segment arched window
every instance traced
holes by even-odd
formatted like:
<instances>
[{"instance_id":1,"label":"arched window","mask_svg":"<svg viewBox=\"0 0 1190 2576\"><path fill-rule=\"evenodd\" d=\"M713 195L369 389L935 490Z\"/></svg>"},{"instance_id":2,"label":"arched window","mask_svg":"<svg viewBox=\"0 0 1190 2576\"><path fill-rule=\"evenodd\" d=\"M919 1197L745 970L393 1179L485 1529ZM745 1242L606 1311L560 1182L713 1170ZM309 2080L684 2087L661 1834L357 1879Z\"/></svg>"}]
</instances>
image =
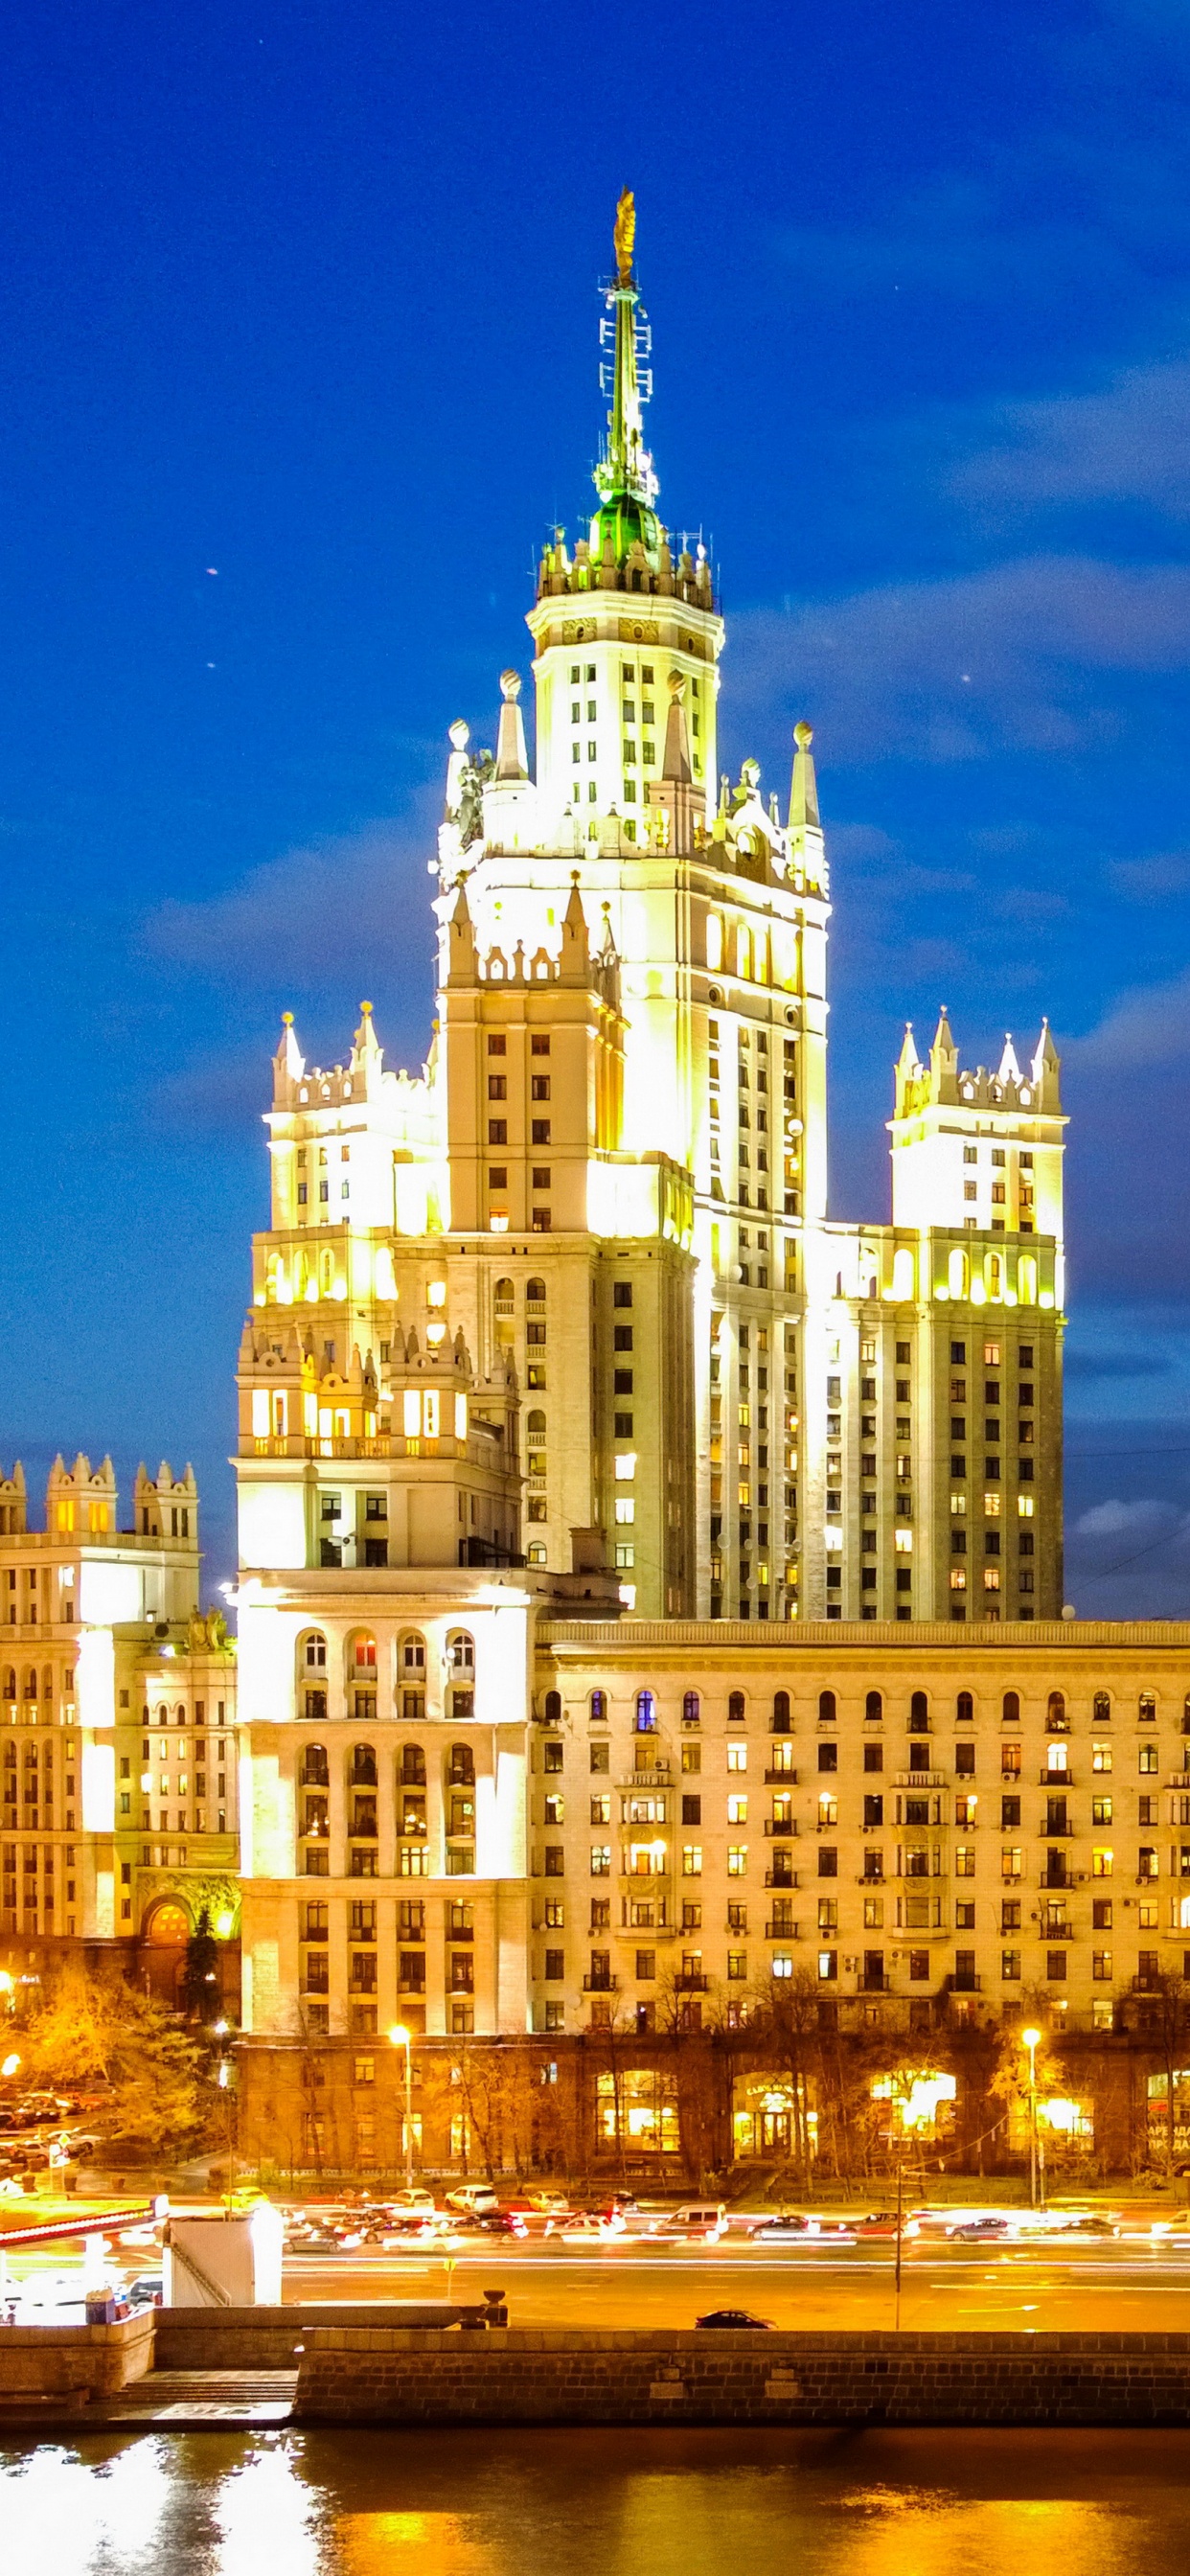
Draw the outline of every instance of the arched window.
<instances>
[{"instance_id":1,"label":"arched window","mask_svg":"<svg viewBox=\"0 0 1190 2576\"><path fill-rule=\"evenodd\" d=\"M52 1702L54 1694L54 1679L52 1666L45 1666L42 1673L42 1699L48 1704ZM184 1723L184 1711L179 1711L180 1717Z\"/></svg>"},{"instance_id":2,"label":"arched window","mask_svg":"<svg viewBox=\"0 0 1190 2576\"><path fill-rule=\"evenodd\" d=\"M865 1722L878 1723L882 1721L883 1709L882 1696L879 1691L871 1690L865 1696Z\"/></svg>"},{"instance_id":3,"label":"arched window","mask_svg":"<svg viewBox=\"0 0 1190 2576\"><path fill-rule=\"evenodd\" d=\"M533 1408L526 1417L526 1434L528 1440L544 1439L547 1425L545 1411L539 1408Z\"/></svg>"},{"instance_id":4,"label":"arched window","mask_svg":"<svg viewBox=\"0 0 1190 2576\"><path fill-rule=\"evenodd\" d=\"M158 1704L156 1715L156 1722L159 1727L165 1727L168 1723L168 1709L165 1703Z\"/></svg>"},{"instance_id":5,"label":"arched window","mask_svg":"<svg viewBox=\"0 0 1190 2576\"><path fill-rule=\"evenodd\" d=\"M1068 1724L1065 1698L1063 1692L1053 1691L1048 1695L1047 1708L1047 1721L1050 1731L1066 1731Z\"/></svg>"},{"instance_id":6,"label":"arched window","mask_svg":"<svg viewBox=\"0 0 1190 2576\"><path fill-rule=\"evenodd\" d=\"M722 968L724 955L722 918L712 911L707 917L706 928L706 964L709 971L716 972Z\"/></svg>"},{"instance_id":7,"label":"arched window","mask_svg":"<svg viewBox=\"0 0 1190 2576\"><path fill-rule=\"evenodd\" d=\"M526 1300L531 1305L544 1305L546 1298L546 1283L542 1278L534 1277L527 1282L526 1289Z\"/></svg>"},{"instance_id":8,"label":"arched window","mask_svg":"<svg viewBox=\"0 0 1190 2576\"><path fill-rule=\"evenodd\" d=\"M948 1283L949 1295L952 1300L963 1300L967 1294L967 1257L964 1250L952 1249L948 1257Z\"/></svg>"},{"instance_id":9,"label":"arched window","mask_svg":"<svg viewBox=\"0 0 1190 2576\"><path fill-rule=\"evenodd\" d=\"M377 1655L376 1640L370 1632L358 1632L351 1642L350 1660L353 1678L375 1678L377 1667Z\"/></svg>"},{"instance_id":10,"label":"arched window","mask_svg":"<svg viewBox=\"0 0 1190 2576\"><path fill-rule=\"evenodd\" d=\"M911 1694L910 1711L910 1726L915 1729L929 1728L929 1713L928 1696L924 1691L918 1690Z\"/></svg>"},{"instance_id":11,"label":"arched window","mask_svg":"<svg viewBox=\"0 0 1190 2576\"><path fill-rule=\"evenodd\" d=\"M551 1690L546 1693L544 1703L544 1721L547 1725L560 1726L562 1722L562 1703L561 1694L556 1690Z\"/></svg>"},{"instance_id":12,"label":"arched window","mask_svg":"<svg viewBox=\"0 0 1190 2576\"><path fill-rule=\"evenodd\" d=\"M892 1297L895 1302L907 1302L913 1299L915 1286L914 1254L910 1247L901 1247L894 1252L892 1284Z\"/></svg>"},{"instance_id":13,"label":"arched window","mask_svg":"<svg viewBox=\"0 0 1190 2576\"><path fill-rule=\"evenodd\" d=\"M1002 1723L1013 1726L1019 1725L1021 1712L1019 1694L1014 1691L1004 1692L1002 1704Z\"/></svg>"},{"instance_id":14,"label":"arched window","mask_svg":"<svg viewBox=\"0 0 1190 2576\"><path fill-rule=\"evenodd\" d=\"M635 1732L639 1734L652 1733L656 1731L656 1710L654 1693L649 1690L643 1690L637 1693L635 1709Z\"/></svg>"},{"instance_id":15,"label":"arched window","mask_svg":"<svg viewBox=\"0 0 1190 2576\"><path fill-rule=\"evenodd\" d=\"M474 1752L470 1745L460 1742L451 1744L449 1750L447 1772L448 1783L453 1786L474 1786L475 1778Z\"/></svg>"},{"instance_id":16,"label":"arched window","mask_svg":"<svg viewBox=\"0 0 1190 2576\"><path fill-rule=\"evenodd\" d=\"M683 1726L696 1727L700 1724L700 1697L696 1691L687 1691L683 1696Z\"/></svg>"},{"instance_id":17,"label":"arched window","mask_svg":"<svg viewBox=\"0 0 1190 2576\"><path fill-rule=\"evenodd\" d=\"M823 1690L819 1697L818 1715L820 1724L832 1726L836 1723L836 1694L831 1690Z\"/></svg>"},{"instance_id":18,"label":"arched window","mask_svg":"<svg viewBox=\"0 0 1190 2576\"><path fill-rule=\"evenodd\" d=\"M185 1726L187 1714L184 1705L178 1703L175 1708L175 1723L180 1726Z\"/></svg>"},{"instance_id":19,"label":"arched window","mask_svg":"<svg viewBox=\"0 0 1190 2576\"><path fill-rule=\"evenodd\" d=\"M606 1693L601 1689L595 1689L590 1696L589 1712L591 1724L602 1724L607 1722L607 1704Z\"/></svg>"},{"instance_id":20,"label":"arched window","mask_svg":"<svg viewBox=\"0 0 1190 2576\"><path fill-rule=\"evenodd\" d=\"M956 1720L960 1723L969 1723L973 1721L974 1711L973 1696L970 1692L964 1691L957 1694L956 1709Z\"/></svg>"},{"instance_id":21,"label":"arched window","mask_svg":"<svg viewBox=\"0 0 1190 2576\"><path fill-rule=\"evenodd\" d=\"M1107 1691L1100 1689L1093 1694L1092 1708L1093 1722L1098 1725L1111 1723L1111 1697ZM1190 1694L1186 1702L1187 1713L1190 1714Z\"/></svg>"},{"instance_id":22,"label":"arched window","mask_svg":"<svg viewBox=\"0 0 1190 2576\"><path fill-rule=\"evenodd\" d=\"M1037 1265L1034 1256L1026 1254L1019 1257L1017 1269L1018 1302L1024 1306L1033 1306L1037 1299Z\"/></svg>"},{"instance_id":23,"label":"arched window","mask_svg":"<svg viewBox=\"0 0 1190 2576\"><path fill-rule=\"evenodd\" d=\"M352 1786L375 1787L377 1783L377 1770L375 1748L371 1743L357 1743L352 1747L349 1766L349 1779Z\"/></svg>"},{"instance_id":24,"label":"arched window","mask_svg":"<svg viewBox=\"0 0 1190 2576\"><path fill-rule=\"evenodd\" d=\"M475 1652L473 1639L468 1632L459 1631L448 1637L446 1661L450 1682L450 1714L457 1718L470 1718L474 1713Z\"/></svg>"},{"instance_id":25,"label":"arched window","mask_svg":"<svg viewBox=\"0 0 1190 2576\"><path fill-rule=\"evenodd\" d=\"M302 1650L302 1661L307 1674L321 1674L325 1672L327 1655L326 1640L322 1632L314 1631L305 1638Z\"/></svg>"},{"instance_id":26,"label":"arched window","mask_svg":"<svg viewBox=\"0 0 1190 2576\"><path fill-rule=\"evenodd\" d=\"M998 1302L1003 1299L1003 1260L999 1253L991 1252L986 1257L986 1270L987 1294L990 1300Z\"/></svg>"},{"instance_id":27,"label":"arched window","mask_svg":"<svg viewBox=\"0 0 1190 2576\"><path fill-rule=\"evenodd\" d=\"M302 1750L300 1778L302 1786L329 1786L329 1767L326 1747L320 1743L307 1743Z\"/></svg>"},{"instance_id":28,"label":"arched window","mask_svg":"<svg viewBox=\"0 0 1190 2576\"><path fill-rule=\"evenodd\" d=\"M402 1786L421 1787L426 1786L426 1760L424 1748L420 1744L411 1742L402 1745L399 1768L399 1778Z\"/></svg>"},{"instance_id":29,"label":"arched window","mask_svg":"<svg viewBox=\"0 0 1190 2576\"><path fill-rule=\"evenodd\" d=\"M35 1669L31 1667L25 1670L23 1681L23 1697L25 1701L36 1701L37 1695L37 1677Z\"/></svg>"},{"instance_id":30,"label":"arched window","mask_svg":"<svg viewBox=\"0 0 1190 2576\"><path fill-rule=\"evenodd\" d=\"M17 1755L15 1743L10 1739L5 1743L3 1755L3 1765L5 1769L15 1769L17 1762Z\"/></svg>"},{"instance_id":31,"label":"arched window","mask_svg":"<svg viewBox=\"0 0 1190 2576\"><path fill-rule=\"evenodd\" d=\"M495 1282L494 1293L494 1305L497 1316L513 1314L515 1301L514 1282L510 1277L501 1277Z\"/></svg>"},{"instance_id":32,"label":"arched window","mask_svg":"<svg viewBox=\"0 0 1190 2576\"><path fill-rule=\"evenodd\" d=\"M8 1666L4 1673L3 1695L5 1700L11 1702L15 1701L17 1697L17 1676L14 1668Z\"/></svg>"},{"instance_id":33,"label":"arched window","mask_svg":"<svg viewBox=\"0 0 1190 2576\"><path fill-rule=\"evenodd\" d=\"M771 1727L772 1733L788 1733L791 1728L790 1698L788 1691L781 1689L774 1694Z\"/></svg>"},{"instance_id":34,"label":"arched window","mask_svg":"<svg viewBox=\"0 0 1190 2576\"><path fill-rule=\"evenodd\" d=\"M400 1668L403 1681L424 1681L426 1666L426 1646L424 1637L418 1632L412 1632L402 1639L400 1649Z\"/></svg>"},{"instance_id":35,"label":"arched window","mask_svg":"<svg viewBox=\"0 0 1190 2576\"><path fill-rule=\"evenodd\" d=\"M1143 1692L1139 1695L1138 1706L1138 1721L1142 1724L1156 1723L1156 1700L1153 1692Z\"/></svg>"},{"instance_id":36,"label":"arched window","mask_svg":"<svg viewBox=\"0 0 1190 2576\"><path fill-rule=\"evenodd\" d=\"M727 1713L729 1723L743 1723L745 1718L745 1694L737 1689L729 1694Z\"/></svg>"}]
</instances>

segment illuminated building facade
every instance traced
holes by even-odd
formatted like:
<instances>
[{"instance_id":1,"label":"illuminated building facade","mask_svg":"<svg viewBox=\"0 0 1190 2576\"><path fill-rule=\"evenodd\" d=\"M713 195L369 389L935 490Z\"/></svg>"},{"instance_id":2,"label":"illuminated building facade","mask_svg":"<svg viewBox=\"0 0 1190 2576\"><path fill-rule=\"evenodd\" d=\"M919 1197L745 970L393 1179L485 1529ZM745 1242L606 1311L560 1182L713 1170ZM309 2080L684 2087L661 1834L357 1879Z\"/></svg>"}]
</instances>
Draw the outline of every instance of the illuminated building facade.
<instances>
[{"instance_id":1,"label":"illuminated building facade","mask_svg":"<svg viewBox=\"0 0 1190 2576\"><path fill-rule=\"evenodd\" d=\"M59 1457L48 1476L44 1529L31 1529L21 1464L0 1479L0 1962L9 1974L29 1975L77 1945L94 1961L109 1955L134 1964L155 1990L174 2002L187 1941L205 1910L221 1947L223 1992L236 1999L239 1860L234 1656L221 1619L199 1617L198 1495L192 1474L137 1472L131 1524L121 1529L116 1479L109 1459L96 1469L82 1454L68 1468Z\"/></svg>"},{"instance_id":2,"label":"illuminated building facade","mask_svg":"<svg viewBox=\"0 0 1190 2576\"><path fill-rule=\"evenodd\" d=\"M1056 1055L1046 1029L1024 1070L1008 1041L997 1070L964 1071L944 1014L923 1066L908 1035L895 1075L891 1224L847 1226L827 1219L826 986L829 883L809 727L798 725L785 813L746 760L735 788L718 778L716 720L724 624L706 551L666 531L642 431L648 339L623 205L603 327L610 406L593 513L572 546L558 529L543 553L531 611L537 749L531 766L516 671L505 671L494 756L454 723L437 857L438 1012L426 1069L416 1078L386 1070L367 1005L348 1060L328 1071L307 1064L288 1025L274 1065L272 1227L257 1245L254 1295L283 1339L297 1334L307 1367L359 1370L376 1427L392 1419L387 1352L447 1307L483 1379L513 1358L524 1402L524 1554L535 1568L598 1561L618 1573L624 1605L647 1617L1026 1620L1061 1610L1062 1116ZM252 1529L244 1563L305 1564L293 1530L272 1553ZM352 1409L305 1383L301 1430Z\"/></svg>"}]
</instances>

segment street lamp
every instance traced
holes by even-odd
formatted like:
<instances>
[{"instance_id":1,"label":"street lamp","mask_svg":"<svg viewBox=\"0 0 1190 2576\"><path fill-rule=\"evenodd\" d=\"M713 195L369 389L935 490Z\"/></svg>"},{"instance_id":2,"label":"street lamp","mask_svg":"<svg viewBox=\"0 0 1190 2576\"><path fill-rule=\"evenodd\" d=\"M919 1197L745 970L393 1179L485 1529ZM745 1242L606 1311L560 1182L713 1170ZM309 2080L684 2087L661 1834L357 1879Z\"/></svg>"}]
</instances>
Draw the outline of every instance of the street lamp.
<instances>
[{"instance_id":1,"label":"street lamp","mask_svg":"<svg viewBox=\"0 0 1190 2576\"><path fill-rule=\"evenodd\" d=\"M1030 2189L1030 2207L1036 2209L1038 2198L1038 2135L1036 2069L1036 2052L1043 2034L1037 2029L1030 2027L1022 2031L1021 2037L1029 2055Z\"/></svg>"},{"instance_id":2,"label":"street lamp","mask_svg":"<svg viewBox=\"0 0 1190 2576\"><path fill-rule=\"evenodd\" d=\"M412 2187L413 2173L412 2083L411 2068L411 2031L403 2024L394 2024L388 2031L389 2042L395 2047L403 2047L405 2052L405 2168L407 2189Z\"/></svg>"}]
</instances>

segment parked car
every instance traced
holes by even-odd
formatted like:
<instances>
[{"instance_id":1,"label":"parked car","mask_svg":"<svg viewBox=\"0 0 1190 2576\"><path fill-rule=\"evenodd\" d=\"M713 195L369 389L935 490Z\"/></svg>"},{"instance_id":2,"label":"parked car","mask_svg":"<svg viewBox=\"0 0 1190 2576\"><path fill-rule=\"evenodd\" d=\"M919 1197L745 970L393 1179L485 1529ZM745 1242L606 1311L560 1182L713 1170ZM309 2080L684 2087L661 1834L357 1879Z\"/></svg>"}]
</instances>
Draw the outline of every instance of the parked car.
<instances>
[{"instance_id":1,"label":"parked car","mask_svg":"<svg viewBox=\"0 0 1190 2576\"><path fill-rule=\"evenodd\" d=\"M432 2216L436 2206L433 2193L424 2187L411 2186L398 2192L383 2204L384 2211L394 2218L407 2216L414 2213L424 2216Z\"/></svg>"},{"instance_id":2,"label":"parked car","mask_svg":"<svg viewBox=\"0 0 1190 2576\"><path fill-rule=\"evenodd\" d=\"M445 2195L446 2207L471 2214L484 2210L494 2211L498 2206L498 2196L492 2185L485 2183L460 2185Z\"/></svg>"},{"instance_id":3,"label":"parked car","mask_svg":"<svg viewBox=\"0 0 1190 2576\"><path fill-rule=\"evenodd\" d=\"M771 2330L773 2321L736 2308L721 2308L699 2317L695 2320L697 2328Z\"/></svg>"},{"instance_id":4,"label":"parked car","mask_svg":"<svg viewBox=\"0 0 1190 2576\"><path fill-rule=\"evenodd\" d=\"M148 2306L161 2305L163 2298L163 2274L150 2272L137 2275L127 2283L124 2293L130 2307L134 2310Z\"/></svg>"}]
</instances>

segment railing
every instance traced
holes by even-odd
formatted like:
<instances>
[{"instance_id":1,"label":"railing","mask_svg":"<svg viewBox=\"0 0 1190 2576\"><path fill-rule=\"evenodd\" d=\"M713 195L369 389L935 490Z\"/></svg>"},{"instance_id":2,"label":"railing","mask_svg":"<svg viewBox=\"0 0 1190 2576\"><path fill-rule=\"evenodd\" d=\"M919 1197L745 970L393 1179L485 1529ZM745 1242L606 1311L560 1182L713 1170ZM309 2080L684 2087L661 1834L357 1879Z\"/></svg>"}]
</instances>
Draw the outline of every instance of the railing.
<instances>
[{"instance_id":1,"label":"railing","mask_svg":"<svg viewBox=\"0 0 1190 2576\"><path fill-rule=\"evenodd\" d=\"M1074 1774L1067 1769L1043 1769L1039 1774L1039 1785L1073 1789L1076 1784Z\"/></svg>"},{"instance_id":2,"label":"railing","mask_svg":"<svg viewBox=\"0 0 1190 2576\"><path fill-rule=\"evenodd\" d=\"M595 1994L609 1993L618 1990L619 1980L613 1975L593 1977L585 1976L583 1980L583 1990L588 1993Z\"/></svg>"},{"instance_id":3,"label":"railing","mask_svg":"<svg viewBox=\"0 0 1190 2576\"><path fill-rule=\"evenodd\" d=\"M764 1835L768 1838L787 1838L795 1836L798 1830L796 1822L791 1819L765 1819L763 1825Z\"/></svg>"},{"instance_id":4,"label":"railing","mask_svg":"<svg viewBox=\"0 0 1190 2576\"><path fill-rule=\"evenodd\" d=\"M704 1973L682 1972L675 1974L673 1981L675 1992L707 1992L711 1979Z\"/></svg>"},{"instance_id":5,"label":"railing","mask_svg":"<svg viewBox=\"0 0 1190 2576\"><path fill-rule=\"evenodd\" d=\"M618 1790L626 1794L648 1788L667 1788L673 1785L673 1774L668 1763L662 1762L647 1770L638 1770L617 1778L615 1785Z\"/></svg>"},{"instance_id":6,"label":"railing","mask_svg":"<svg viewBox=\"0 0 1190 2576\"><path fill-rule=\"evenodd\" d=\"M869 1975L865 1973L858 1978L856 1991L860 1993L869 1993L892 1992L891 1980L886 1976Z\"/></svg>"},{"instance_id":7,"label":"railing","mask_svg":"<svg viewBox=\"0 0 1190 2576\"><path fill-rule=\"evenodd\" d=\"M786 1783L790 1786L798 1785L799 1775L796 1769L770 1766L765 1768L763 1776L766 1784L779 1786Z\"/></svg>"},{"instance_id":8,"label":"railing","mask_svg":"<svg viewBox=\"0 0 1190 2576\"><path fill-rule=\"evenodd\" d=\"M1074 1836L1075 1828L1073 1824L1068 1822L1047 1822L1040 1827L1041 1837L1045 1839L1070 1838Z\"/></svg>"},{"instance_id":9,"label":"railing","mask_svg":"<svg viewBox=\"0 0 1190 2576\"><path fill-rule=\"evenodd\" d=\"M764 1883L766 1887L773 1888L778 1887L796 1889L800 1887L800 1875L794 1871L778 1873L771 1869L765 1872Z\"/></svg>"},{"instance_id":10,"label":"railing","mask_svg":"<svg viewBox=\"0 0 1190 2576\"><path fill-rule=\"evenodd\" d=\"M350 1822L348 1839L378 1841L378 1823L374 1820L355 1818Z\"/></svg>"},{"instance_id":11,"label":"railing","mask_svg":"<svg viewBox=\"0 0 1190 2576\"><path fill-rule=\"evenodd\" d=\"M886 1883L883 1870L878 1873L866 1871L857 1876L855 1884L862 1887L882 1887Z\"/></svg>"},{"instance_id":12,"label":"railing","mask_svg":"<svg viewBox=\"0 0 1190 2576\"><path fill-rule=\"evenodd\" d=\"M946 1991L957 1993L968 1993L981 1991L983 1981L976 1973L963 1971L949 1973L944 1980Z\"/></svg>"},{"instance_id":13,"label":"railing","mask_svg":"<svg viewBox=\"0 0 1190 2576\"><path fill-rule=\"evenodd\" d=\"M773 1918L767 1921L765 1927L765 1938L769 1940L788 1939L795 1939L800 1937L798 1926L792 1922L785 1923Z\"/></svg>"}]
</instances>

